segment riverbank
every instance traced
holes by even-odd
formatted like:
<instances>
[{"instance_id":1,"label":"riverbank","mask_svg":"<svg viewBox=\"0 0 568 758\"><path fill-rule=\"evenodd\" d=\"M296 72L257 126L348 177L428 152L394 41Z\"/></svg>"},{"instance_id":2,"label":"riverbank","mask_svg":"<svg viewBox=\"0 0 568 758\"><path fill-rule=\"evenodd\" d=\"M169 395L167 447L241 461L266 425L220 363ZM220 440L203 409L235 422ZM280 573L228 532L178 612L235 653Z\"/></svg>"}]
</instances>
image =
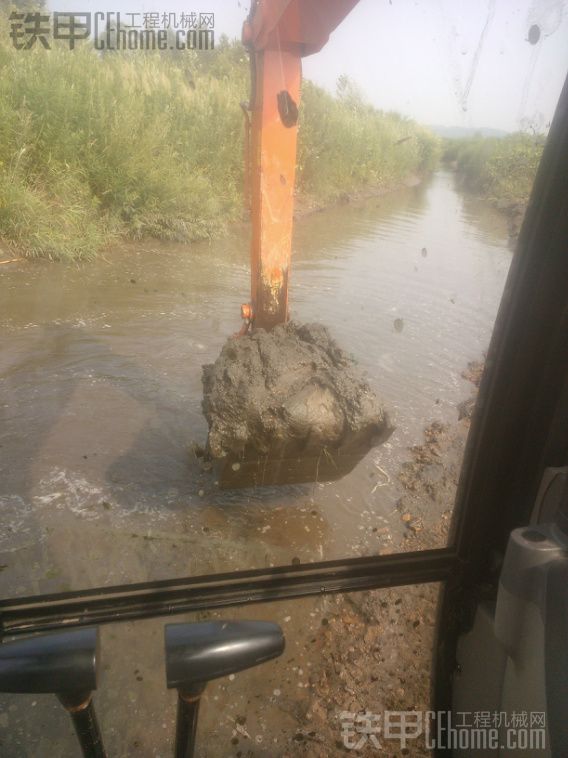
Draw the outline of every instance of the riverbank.
<instances>
[{"instance_id":1,"label":"riverbank","mask_svg":"<svg viewBox=\"0 0 568 758\"><path fill-rule=\"evenodd\" d=\"M21 256L73 261L89 260L118 240L151 238L187 242L222 236L234 221L242 220L243 148L243 115L239 104L249 96L249 58L240 43L221 40L215 50L193 55L98 55L85 45L71 52L55 47L47 53L38 45L23 56L0 40L0 220L0 238L5 260ZM437 164L439 140L430 131L394 113L384 113L367 104L349 80L343 80L334 97L307 80L303 83L298 144L297 190L299 207L323 207L370 188L381 190L399 186L407 176L429 172Z\"/></svg>"},{"instance_id":2,"label":"riverbank","mask_svg":"<svg viewBox=\"0 0 568 758\"><path fill-rule=\"evenodd\" d=\"M513 248L518 238L525 214L528 203L528 199L525 201L518 202L498 201L493 203L496 208L504 215L507 220L509 236L509 246Z\"/></svg>"},{"instance_id":3,"label":"riverbank","mask_svg":"<svg viewBox=\"0 0 568 758\"><path fill-rule=\"evenodd\" d=\"M311 196L299 195L295 198L294 207L294 220L298 220L342 205L364 203L375 198L380 198L403 189L417 186L427 179L428 175L419 176L412 174L402 180L390 186L370 186L349 192L342 192L335 197L324 200ZM12 264L45 256L26 255L25 250L18 248L6 240L0 237L0 265ZM231 229L237 228L246 229L249 225L248 212L242 212L240 218L231 222L216 235L212 235L212 239L221 236L225 236L230 233ZM116 244L121 242L121 237L114 237L108 241L108 246L97 251L97 255L103 253L110 244ZM122 237L122 242L129 242L128 237ZM187 242L195 242L199 240L187 240ZM59 260L57 257L51 260Z\"/></svg>"},{"instance_id":4,"label":"riverbank","mask_svg":"<svg viewBox=\"0 0 568 758\"><path fill-rule=\"evenodd\" d=\"M426 175L421 176L412 174L389 186L373 185L353 190L349 192L343 191L334 197L324 200L313 197L301 195L295 198L294 209L294 220L300 219L315 213L319 213L331 208L343 205L363 203L374 198L379 198L402 189L418 186L426 179Z\"/></svg>"},{"instance_id":5,"label":"riverbank","mask_svg":"<svg viewBox=\"0 0 568 758\"><path fill-rule=\"evenodd\" d=\"M445 140L443 159L456 173L460 188L480 196L484 198L505 215L508 221L510 242L513 244L518 236L544 146L545 136L517 133L501 138L486 138L481 136L468 139Z\"/></svg>"}]
</instances>

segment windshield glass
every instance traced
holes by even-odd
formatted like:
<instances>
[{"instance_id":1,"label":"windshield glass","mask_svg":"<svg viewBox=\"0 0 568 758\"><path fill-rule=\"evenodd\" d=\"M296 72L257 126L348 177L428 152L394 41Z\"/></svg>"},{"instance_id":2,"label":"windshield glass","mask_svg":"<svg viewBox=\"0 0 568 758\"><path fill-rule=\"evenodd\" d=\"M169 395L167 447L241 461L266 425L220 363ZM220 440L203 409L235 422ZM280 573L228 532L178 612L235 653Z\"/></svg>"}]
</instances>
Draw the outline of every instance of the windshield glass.
<instances>
[{"instance_id":1,"label":"windshield glass","mask_svg":"<svg viewBox=\"0 0 568 758\"><path fill-rule=\"evenodd\" d=\"M245 48L239 40L248 5L212 0L206 9L115 7L52 1L48 6L4 5L0 26L0 326L3 334L0 361L0 584L4 597L445 546L461 461L487 348L526 204L568 64L566 8L562 2L470 3L336 3L337 18L284 17L251 29Z\"/></svg>"}]
</instances>

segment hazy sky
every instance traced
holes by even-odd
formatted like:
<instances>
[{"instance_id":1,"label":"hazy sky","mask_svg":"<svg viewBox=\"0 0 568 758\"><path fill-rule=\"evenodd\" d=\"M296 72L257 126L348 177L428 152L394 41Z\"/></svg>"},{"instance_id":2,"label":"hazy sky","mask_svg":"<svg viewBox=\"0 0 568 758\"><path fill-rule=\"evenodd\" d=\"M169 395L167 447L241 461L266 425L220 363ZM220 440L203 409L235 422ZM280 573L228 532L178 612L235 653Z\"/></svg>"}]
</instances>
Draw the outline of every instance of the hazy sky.
<instances>
[{"instance_id":1,"label":"hazy sky","mask_svg":"<svg viewBox=\"0 0 568 758\"><path fill-rule=\"evenodd\" d=\"M360 0L356 7L333 34L329 43L320 53L304 60L304 75L334 92L338 75L347 74L357 83L368 100L379 108L398 111L427 124L482 126L513 130L532 124L541 128L551 119L568 67L568 0ZM249 7L249 0L202 0L198 2L155 0L91 0L79 3L75 0L50 0L51 10L214 12L216 36L224 33L237 38ZM542 37L535 46L527 41L528 30L534 23L540 27Z\"/></svg>"}]
</instances>

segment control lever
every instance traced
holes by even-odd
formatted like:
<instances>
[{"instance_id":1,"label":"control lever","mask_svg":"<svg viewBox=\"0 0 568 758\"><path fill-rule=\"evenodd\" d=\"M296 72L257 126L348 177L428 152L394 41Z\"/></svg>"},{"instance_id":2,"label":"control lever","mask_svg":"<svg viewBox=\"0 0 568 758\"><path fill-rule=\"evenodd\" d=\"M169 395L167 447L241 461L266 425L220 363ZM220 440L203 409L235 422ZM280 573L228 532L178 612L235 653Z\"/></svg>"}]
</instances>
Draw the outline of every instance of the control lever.
<instances>
[{"instance_id":1,"label":"control lever","mask_svg":"<svg viewBox=\"0 0 568 758\"><path fill-rule=\"evenodd\" d=\"M39 635L0 644L0 691L10 693L54 693L70 715L85 758L106 758L92 699L92 693L97 687L99 652L99 639L98 628L91 627L60 633Z\"/></svg>"},{"instance_id":2,"label":"control lever","mask_svg":"<svg viewBox=\"0 0 568 758\"><path fill-rule=\"evenodd\" d=\"M221 677L252 667L281 655L285 646L284 635L279 625L271 622L257 621L217 621L201 623L182 623L165 625L166 676L168 688L178 689L178 699L176 729L175 758L192 758L194 754L199 704L201 696L209 680Z\"/></svg>"}]
</instances>

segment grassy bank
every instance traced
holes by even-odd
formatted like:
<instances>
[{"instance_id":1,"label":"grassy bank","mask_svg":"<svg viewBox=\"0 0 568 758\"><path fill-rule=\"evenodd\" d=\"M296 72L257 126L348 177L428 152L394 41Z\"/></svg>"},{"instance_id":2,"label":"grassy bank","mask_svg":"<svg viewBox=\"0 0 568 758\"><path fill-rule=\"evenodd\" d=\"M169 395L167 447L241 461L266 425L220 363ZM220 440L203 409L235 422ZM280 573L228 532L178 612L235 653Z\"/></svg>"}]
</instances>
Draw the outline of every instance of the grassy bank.
<instances>
[{"instance_id":1,"label":"grassy bank","mask_svg":"<svg viewBox=\"0 0 568 758\"><path fill-rule=\"evenodd\" d=\"M370 186L381 188L394 186L413 173L421 174L433 170L439 161L441 143L431 132L399 114L380 112L368 104L348 81L344 80L335 97L308 81L304 82L302 95L303 99L299 135L298 186L300 193L325 201L334 200L348 193Z\"/></svg>"},{"instance_id":2,"label":"grassy bank","mask_svg":"<svg viewBox=\"0 0 568 758\"><path fill-rule=\"evenodd\" d=\"M88 259L117 237L195 240L217 235L242 214L242 157L243 117L238 103L248 97L248 59L240 45L223 43L213 52L171 54L143 53L98 55L89 45L71 51L64 49L18 51L9 46L5 26L0 29L0 239L23 255L72 260ZM344 81L338 98L305 81L300 131L298 192L324 202L366 185L389 186L410 173L422 173L435 165L438 141L428 131L394 114L382 114L363 102L353 87Z\"/></svg>"},{"instance_id":3,"label":"grassy bank","mask_svg":"<svg viewBox=\"0 0 568 758\"><path fill-rule=\"evenodd\" d=\"M464 187L485 197L501 207L525 206L529 197L544 144L544 138L520 133L500 138L489 138L477 137L465 140L446 140L443 157L446 162L453 164Z\"/></svg>"}]
</instances>

